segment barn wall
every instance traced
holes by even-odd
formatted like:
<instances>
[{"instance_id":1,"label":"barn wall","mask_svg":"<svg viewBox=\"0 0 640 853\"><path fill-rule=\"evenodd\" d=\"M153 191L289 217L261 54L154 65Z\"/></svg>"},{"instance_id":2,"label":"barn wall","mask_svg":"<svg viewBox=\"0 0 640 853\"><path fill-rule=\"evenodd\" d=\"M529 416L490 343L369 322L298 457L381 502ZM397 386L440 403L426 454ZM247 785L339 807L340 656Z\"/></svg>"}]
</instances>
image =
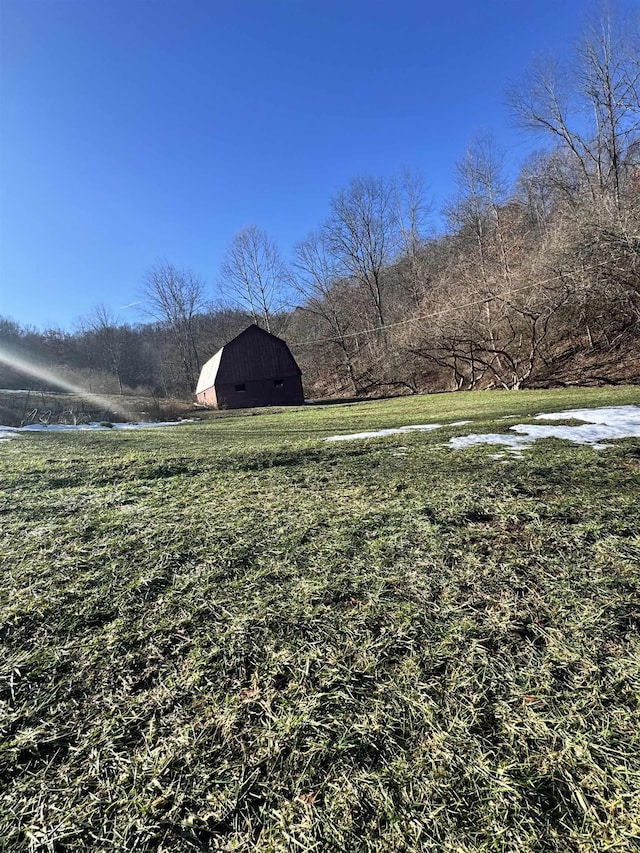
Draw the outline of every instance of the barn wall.
<instances>
[{"instance_id":1,"label":"barn wall","mask_svg":"<svg viewBox=\"0 0 640 853\"><path fill-rule=\"evenodd\" d=\"M210 387L201 392L197 396L197 400L201 405L205 405L214 408L218 407L216 392L214 387Z\"/></svg>"},{"instance_id":2,"label":"barn wall","mask_svg":"<svg viewBox=\"0 0 640 853\"><path fill-rule=\"evenodd\" d=\"M276 387L273 379L254 380L241 383L230 383L220 384L216 386L218 408L223 409L245 408L275 405L300 405L305 401L300 376L281 378L282 386ZM236 384L244 384L245 391L236 391Z\"/></svg>"}]
</instances>

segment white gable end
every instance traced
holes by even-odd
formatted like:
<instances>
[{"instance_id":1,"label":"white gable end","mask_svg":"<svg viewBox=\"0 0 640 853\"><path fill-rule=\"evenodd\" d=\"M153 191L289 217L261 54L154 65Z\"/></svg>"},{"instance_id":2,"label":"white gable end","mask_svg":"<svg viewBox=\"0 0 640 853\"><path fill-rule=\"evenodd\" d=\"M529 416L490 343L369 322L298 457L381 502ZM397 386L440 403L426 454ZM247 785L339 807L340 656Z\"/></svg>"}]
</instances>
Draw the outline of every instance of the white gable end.
<instances>
[{"instance_id":1,"label":"white gable end","mask_svg":"<svg viewBox=\"0 0 640 853\"><path fill-rule=\"evenodd\" d=\"M196 390L197 395L214 385L219 367L224 347L222 347L219 351L203 365L198 382Z\"/></svg>"}]
</instances>

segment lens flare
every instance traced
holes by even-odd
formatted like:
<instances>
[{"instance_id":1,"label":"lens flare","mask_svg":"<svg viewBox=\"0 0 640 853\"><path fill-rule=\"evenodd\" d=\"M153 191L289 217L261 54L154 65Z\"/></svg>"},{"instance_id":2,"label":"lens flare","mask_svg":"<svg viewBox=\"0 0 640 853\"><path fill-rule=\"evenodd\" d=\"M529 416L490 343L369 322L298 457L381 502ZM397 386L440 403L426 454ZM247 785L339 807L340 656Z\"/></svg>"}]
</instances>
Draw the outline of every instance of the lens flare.
<instances>
[{"instance_id":1,"label":"lens flare","mask_svg":"<svg viewBox=\"0 0 640 853\"><path fill-rule=\"evenodd\" d=\"M4 346L0 346L0 362L27 376L41 380L45 383L56 386L60 389L76 395L97 408L108 410L116 413L124 418L128 418L128 412L108 398L92 392L61 377L52 371L26 359L22 356L12 352Z\"/></svg>"}]
</instances>

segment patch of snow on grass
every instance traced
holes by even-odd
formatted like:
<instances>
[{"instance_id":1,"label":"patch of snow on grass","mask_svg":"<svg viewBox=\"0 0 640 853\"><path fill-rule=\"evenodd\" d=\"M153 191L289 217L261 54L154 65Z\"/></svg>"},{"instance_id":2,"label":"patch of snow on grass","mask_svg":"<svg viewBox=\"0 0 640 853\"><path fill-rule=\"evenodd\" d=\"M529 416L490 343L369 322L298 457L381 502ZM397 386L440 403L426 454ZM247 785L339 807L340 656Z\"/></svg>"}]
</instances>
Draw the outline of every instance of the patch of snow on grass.
<instances>
[{"instance_id":1,"label":"patch of snow on grass","mask_svg":"<svg viewBox=\"0 0 640 853\"><path fill-rule=\"evenodd\" d=\"M605 407L593 409L579 409L555 413L538 414L535 420L565 420L572 419L586 421L584 425L571 426L558 424L554 425L520 424L513 425L509 429L519 435L505 434L475 434L451 438L449 444L454 450L478 444L495 444L504 445L514 450L519 451L530 447L533 442L541 438L557 438L567 440L577 444L585 444L597 449L605 449L610 446L600 442L625 438L640 438L640 407L632 406Z\"/></svg>"},{"instance_id":2,"label":"patch of snow on grass","mask_svg":"<svg viewBox=\"0 0 640 853\"><path fill-rule=\"evenodd\" d=\"M627 428L632 427L640 427L640 406L634 405L625 405L587 409L577 409L560 412L538 414L535 420L565 420L572 419L584 421L593 424L602 424L613 427Z\"/></svg>"},{"instance_id":3,"label":"patch of snow on grass","mask_svg":"<svg viewBox=\"0 0 640 853\"><path fill-rule=\"evenodd\" d=\"M604 426L591 425L577 426L543 426L518 424L511 427L512 431L525 435L531 442L544 438L555 438L567 440L577 444L586 444L596 446L603 439L622 438L629 437L630 433Z\"/></svg>"},{"instance_id":4,"label":"patch of snow on grass","mask_svg":"<svg viewBox=\"0 0 640 853\"><path fill-rule=\"evenodd\" d=\"M325 441L333 441L356 440L366 439L396 434L402 434L414 431L428 431L441 428L441 424L428 424L424 425L412 425L395 428L389 428L373 431L342 435L336 435L325 438Z\"/></svg>"},{"instance_id":5,"label":"patch of snow on grass","mask_svg":"<svg viewBox=\"0 0 640 853\"><path fill-rule=\"evenodd\" d=\"M30 424L20 428L16 427L0 426L0 440L19 437L23 433L32 432L81 431L128 430L181 425L193 421L185 419L180 421L166 422L114 423L108 425L94 422L76 425L62 424Z\"/></svg>"},{"instance_id":6,"label":"patch of snow on grass","mask_svg":"<svg viewBox=\"0 0 640 853\"><path fill-rule=\"evenodd\" d=\"M450 448L461 449L478 444L489 444L504 445L510 448L519 449L530 446L530 444L526 438L507 434L471 434L466 436L452 437L449 441Z\"/></svg>"}]
</instances>

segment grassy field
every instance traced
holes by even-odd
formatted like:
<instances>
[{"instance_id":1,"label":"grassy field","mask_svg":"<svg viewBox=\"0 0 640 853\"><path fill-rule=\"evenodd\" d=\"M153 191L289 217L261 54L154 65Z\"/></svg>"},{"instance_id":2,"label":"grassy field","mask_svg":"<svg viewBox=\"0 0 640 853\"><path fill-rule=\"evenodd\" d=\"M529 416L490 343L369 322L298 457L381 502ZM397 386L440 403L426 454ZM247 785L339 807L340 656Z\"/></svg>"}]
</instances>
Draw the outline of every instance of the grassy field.
<instances>
[{"instance_id":1,"label":"grassy field","mask_svg":"<svg viewBox=\"0 0 640 853\"><path fill-rule=\"evenodd\" d=\"M495 446L453 451L445 443L451 435L509 428L500 418L582 406L640 403L640 389L454 394L283 411L137 432L39 433L0 443L0 644L0 851L349 851L632 851L640 849L640 441L624 440L604 452L547 439L507 465L491 459ZM443 429L354 442L326 443L328 435L433 421ZM453 429L445 424L468 417L474 423Z\"/></svg>"}]
</instances>

